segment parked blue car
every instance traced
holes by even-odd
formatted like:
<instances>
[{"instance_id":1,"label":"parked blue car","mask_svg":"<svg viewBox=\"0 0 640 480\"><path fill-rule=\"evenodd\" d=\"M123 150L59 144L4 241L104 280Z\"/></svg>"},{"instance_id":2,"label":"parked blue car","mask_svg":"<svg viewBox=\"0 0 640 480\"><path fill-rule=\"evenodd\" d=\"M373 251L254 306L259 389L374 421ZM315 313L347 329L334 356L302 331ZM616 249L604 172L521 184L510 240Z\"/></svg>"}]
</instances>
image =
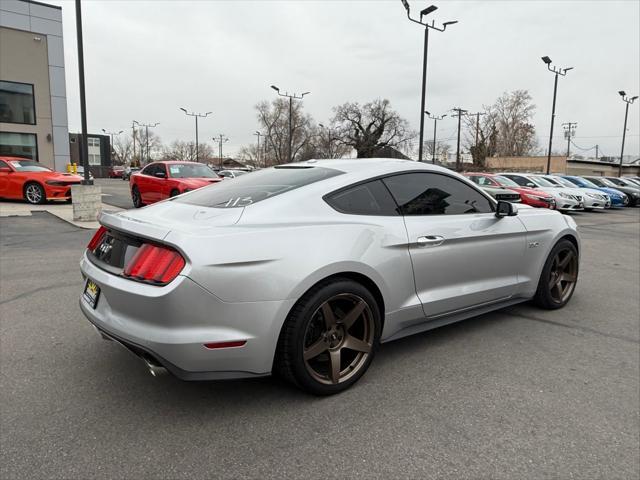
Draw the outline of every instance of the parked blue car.
<instances>
[{"instance_id":1,"label":"parked blue car","mask_svg":"<svg viewBox=\"0 0 640 480\"><path fill-rule=\"evenodd\" d=\"M561 177L566 179L580 188L590 188L602 191L608 194L611 199L611 207L623 207L627 205L629 201L628 197L622 192L616 189L607 187L600 187L586 179L578 176L561 175Z\"/></svg>"}]
</instances>

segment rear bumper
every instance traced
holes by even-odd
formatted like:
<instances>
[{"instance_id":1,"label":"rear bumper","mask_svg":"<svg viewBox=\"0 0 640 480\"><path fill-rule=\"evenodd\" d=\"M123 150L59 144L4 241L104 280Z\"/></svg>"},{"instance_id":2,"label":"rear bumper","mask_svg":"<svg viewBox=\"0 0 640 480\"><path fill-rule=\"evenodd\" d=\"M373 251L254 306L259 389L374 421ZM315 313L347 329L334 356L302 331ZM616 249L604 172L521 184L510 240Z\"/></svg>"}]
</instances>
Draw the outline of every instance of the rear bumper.
<instances>
[{"instance_id":1,"label":"rear bumper","mask_svg":"<svg viewBox=\"0 0 640 480\"><path fill-rule=\"evenodd\" d=\"M116 276L101 270L90 262L85 255L80 263L83 276L90 278L100 287L100 295L95 310L80 296L80 310L96 328L118 342L143 359L151 358L179 378L186 380L206 380L250 377L270 374L280 329L285 317L295 301L225 303L186 276L180 276L164 288L143 284ZM247 341L242 347L207 349L204 343L238 341Z\"/></svg>"}]
</instances>

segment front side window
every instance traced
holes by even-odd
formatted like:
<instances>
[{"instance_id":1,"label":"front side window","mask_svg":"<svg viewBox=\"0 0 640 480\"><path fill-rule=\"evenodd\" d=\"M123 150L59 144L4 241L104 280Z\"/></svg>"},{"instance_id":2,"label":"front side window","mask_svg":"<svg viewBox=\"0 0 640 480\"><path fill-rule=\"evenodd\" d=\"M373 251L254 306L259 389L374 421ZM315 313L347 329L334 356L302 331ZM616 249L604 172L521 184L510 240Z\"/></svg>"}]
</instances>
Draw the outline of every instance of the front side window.
<instances>
[{"instance_id":1,"label":"front side window","mask_svg":"<svg viewBox=\"0 0 640 480\"><path fill-rule=\"evenodd\" d=\"M376 180L369 182L353 186L325 197L327 203L339 212L347 214L366 215L377 215L381 216L398 215L397 206L388 190L380 180Z\"/></svg>"},{"instance_id":2,"label":"front side window","mask_svg":"<svg viewBox=\"0 0 640 480\"><path fill-rule=\"evenodd\" d=\"M218 176L212 169L205 165L199 164L168 164L169 176L173 178L218 178Z\"/></svg>"},{"instance_id":3,"label":"front side window","mask_svg":"<svg viewBox=\"0 0 640 480\"><path fill-rule=\"evenodd\" d=\"M142 174L152 176L155 174L156 169L157 165L155 164L148 164L141 172Z\"/></svg>"},{"instance_id":4,"label":"front side window","mask_svg":"<svg viewBox=\"0 0 640 480\"><path fill-rule=\"evenodd\" d=\"M184 196L176 197L171 200L180 203L192 204L205 207L226 208L244 207L310 184L317 182L342 174L343 172L332 168L316 167L305 167L277 166L241 176L231 181L224 181L212 186L198 189Z\"/></svg>"},{"instance_id":5,"label":"front side window","mask_svg":"<svg viewBox=\"0 0 640 480\"><path fill-rule=\"evenodd\" d=\"M496 176L492 178L496 183L504 187L516 187L516 189L519 185L514 181L506 177L502 176Z\"/></svg>"},{"instance_id":6,"label":"front side window","mask_svg":"<svg viewBox=\"0 0 640 480\"><path fill-rule=\"evenodd\" d=\"M38 159L37 143L35 134L14 133L8 132L0 132L0 156L8 156L19 157L34 160Z\"/></svg>"},{"instance_id":7,"label":"front side window","mask_svg":"<svg viewBox=\"0 0 640 480\"><path fill-rule=\"evenodd\" d=\"M399 207L402 214L407 215L433 215L442 214L449 215L479 213L490 213L494 211L492 202L481 193L468 185L454 178L443 174L423 173L408 173L385 178L384 183L389 189Z\"/></svg>"},{"instance_id":8,"label":"front side window","mask_svg":"<svg viewBox=\"0 0 640 480\"><path fill-rule=\"evenodd\" d=\"M23 83L4 81L0 81L0 122L35 125L35 109L33 85Z\"/></svg>"},{"instance_id":9,"label":"front side window","mask_svg":"<svg viewBox=\"0 0 640 480\"><path fill-rule=\"evenodd\" d=\"M535 177L529 177L529 180L535 184L540 187L548 187L546 188L553 187L557 187L560 185L556 185L545 179L541 177L533 176Z\"/></svg>"}]
</instances>

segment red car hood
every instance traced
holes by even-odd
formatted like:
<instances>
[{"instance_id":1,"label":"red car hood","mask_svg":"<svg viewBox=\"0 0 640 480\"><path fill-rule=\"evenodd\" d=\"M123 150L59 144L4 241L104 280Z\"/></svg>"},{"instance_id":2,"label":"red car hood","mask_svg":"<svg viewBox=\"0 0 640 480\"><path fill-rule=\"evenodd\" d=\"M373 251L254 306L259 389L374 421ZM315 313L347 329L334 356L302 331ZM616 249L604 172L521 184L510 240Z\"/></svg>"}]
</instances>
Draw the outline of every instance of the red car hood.
<instances>
[{"instance_id":1,"label":"red car hood","mask_svg":"<svg viewBox=\"0 0 640 480\"><path fill-rule=\"evenodd\" d=\"M211 184L220 182L223 179L219 178L179 178L181 179L176 179L180 184L187 188L191 189L195 189L203 187Z\"/></svg>"},{"instance_id":2,"label":"red car hood","mask_svg":"<svg viewBox=\"0 0 640 480\"><path fill-rule=\"evenodd\" d=\"M49 180L69 182L80 182L84 179L81 176L67 173L55 172L41 171L43 172L24 172L36 178L40 178L44 180Z\"/></svg>"}]
</instances>

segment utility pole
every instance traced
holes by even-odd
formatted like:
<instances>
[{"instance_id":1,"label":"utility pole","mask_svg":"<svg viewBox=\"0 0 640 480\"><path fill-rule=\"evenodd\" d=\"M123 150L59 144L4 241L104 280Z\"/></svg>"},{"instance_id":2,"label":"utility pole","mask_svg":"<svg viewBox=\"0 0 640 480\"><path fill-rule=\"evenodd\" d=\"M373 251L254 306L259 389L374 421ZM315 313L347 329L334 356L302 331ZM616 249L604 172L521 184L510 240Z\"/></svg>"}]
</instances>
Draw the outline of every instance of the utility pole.
<instances>
[{"instance_id":1,"label":"utility pole","mask_svg":"<svg viewBox=\"0 0 640 480\"><path fill-rule=\"evenodd\" d=\"M554 123L555 117L555 112L557 92L558 78L559 75L566 76L567 72L574 67L563 68L553 67L551 66L552 60L547 56L542 57L543 62L547 65L548 70L555 74L554 87L552 110L551 123L549 139L549 145L547 155L547 163L546 174L550 175L552 144Z\"/></svg>"},{"instance_id":2,"label":"utility pole","mask_svg":"<svg viewBox=\"0 0 640 480\"><path fill-rule=\"evenodd\" d=\"M629 105L633 103L639 96L635 96L630 98L628 98L623 90L618 92L622 99L626 103L625 110L625 115L623 131L621 150L619 168L619 177L622 177L622 171L624 148L627 127L627 122Z\"/></svg>"},{"instance_id":3,"label":"utility pole","mask_svg":"<svg viewBox=\"0 0 640 480\"><path fill-rule=\"evenodd\" d=\"M260 164L260 137L262 134L258 131L257 130L254 134L256 137L257 135L257 140L256 161L259 166Z\"/></svg>"},{"instance_id":4,"label":"utility pole","mask_svg":"<svg viewBox=\"0 0 640 480\"><path fill-rule=\"evenodd\" d=\"M429 118L434 120L434 131L433 135L432 156L432 163L435 164L436 153L437 147L436 149L437 142L436 144L437 122L447 116L447 114L444 114L438 117L438 116L433 115L428 111L423 112L426 113Z\"/></svg>"},{"instance_id":5,"label":"utility pole","mask_svg":"<svg viewBox=\"0 0 640 480\"><path fill-rule=\"evenodd\" d=\"M599 156L599 145L596 144L595 148L596 150L596 160L598 160Z\"/></svg>"},{"instance_id":6,"label":"utility pole","mask_svg":"<svg viewBox=\"0 0 640 480\"><path fill-rule=\"evenodd\" d=\"M213 140L218 142L219 144L219 167L221 168L223 167L222 146L223 142L225 142L229 140L224 134L220 134L218 137L214 137L212 138Z\"/></svg>"},{"instance_id":7,"label":"utility pole","mask_svg":"<svg viewBox=\"0 0 640 480\"><path fill-rule=\"evenodd\" d=\"M292 122L293 112L293 108L292 103L293 99L302 100L304 96L312 92L305 92L298 96L296 93L290 94L287 92L281 94L279 87L271 84L271 88L276 91L279 96L286 97L289 99L289 122L288 155L288 159L289 163L293 162L292 144L293 126Z\"/></svg>"},{"instance_id":8,"label":"utility pole","mask_svg":"<svg viewBox=\"0 0 640 480\"><path fill-rule=\"evenodd\" d=\"M487 113L485 112L478 112L474 113L468 113L468 116L475 116L476 118L475 140L475 142L474 146L477 148L479 143L479 119L481 115L485 115Z\"/></svg>"},{"instance_id":9,"label":"utility pole","mask_svg":"<svg viewBox=\"0 0 640 480\"><path fill-rule=\"evenodd\" d=\"M575 132L575 128L577 127L577 123L575 122L566 122L568 123L563 123L562 125L565 131L565 136L567 139L567 151L566 155L568 160L570 154L570 147L571 139Z\"/></svg>"},{"instance_id":10,"label":"utility pole","mask_svg":"<svg viewBox=\"0 0 640 480\"><path fill-rule=\"evenodd\" d=\"M423 17L435 11L438 7L432 5L420 11L420 15L419 20L412 18L409 5L408 0L400 0L407 12L407 17L410 21L418 24L424 26L424 39L422 72L420 122L419 149L419 156L418 161L423 162L424 124L424 118L426 95L427 61L429 28L437 31L444 32L447 26L457 23L457 21L452 21L444 22L441 27L435 27L435 20L430 23L423 22Z\"/></svg>"},{"instance_id":11,"label":"utility pole","mask_svg":"<svg viewBox=\"0 0 640 480\"><path fill-rule=\"evenodd\" d=\"M461 117L467 114L467 111L458 107L451 110L457 112L453 117L458 117L457 145L456 154L456 171L460 171L461 167L460 150L460 145L461 123Z\"/></svg>"}]
</instances>

